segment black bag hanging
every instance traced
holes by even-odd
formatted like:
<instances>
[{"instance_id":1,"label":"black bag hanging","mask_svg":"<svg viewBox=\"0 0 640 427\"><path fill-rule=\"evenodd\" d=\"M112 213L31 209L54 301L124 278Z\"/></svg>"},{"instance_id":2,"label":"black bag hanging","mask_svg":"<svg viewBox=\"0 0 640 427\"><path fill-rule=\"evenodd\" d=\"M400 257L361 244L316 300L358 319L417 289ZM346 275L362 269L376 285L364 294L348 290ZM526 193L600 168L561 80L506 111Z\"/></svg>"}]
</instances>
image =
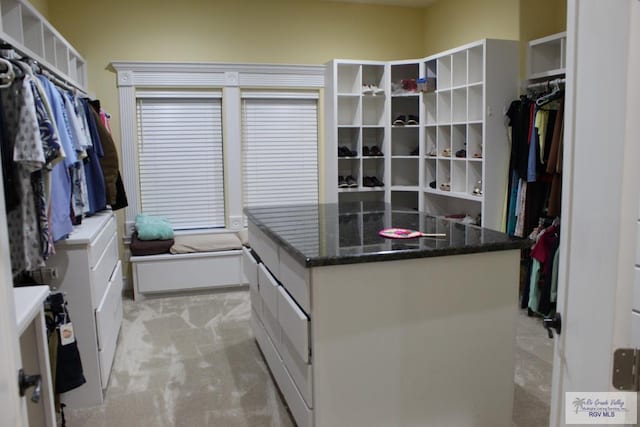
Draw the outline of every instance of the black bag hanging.
<instances>
[{"instance_id":1,"label":"black bag hanging","mask_svg":"<svg viewBox=\"0 0 640 427\"><path fill-rule=\"evenodd\" d=\"M45 303L45 314L49 341L51 364L55 393L58 394L66 392L76 388L87 382L84 375L79 351L77 345L77 341L73 333L71 321L67 308L67 304L61 292L55 292L50 294Z\"/></svg>"}]
</instances>

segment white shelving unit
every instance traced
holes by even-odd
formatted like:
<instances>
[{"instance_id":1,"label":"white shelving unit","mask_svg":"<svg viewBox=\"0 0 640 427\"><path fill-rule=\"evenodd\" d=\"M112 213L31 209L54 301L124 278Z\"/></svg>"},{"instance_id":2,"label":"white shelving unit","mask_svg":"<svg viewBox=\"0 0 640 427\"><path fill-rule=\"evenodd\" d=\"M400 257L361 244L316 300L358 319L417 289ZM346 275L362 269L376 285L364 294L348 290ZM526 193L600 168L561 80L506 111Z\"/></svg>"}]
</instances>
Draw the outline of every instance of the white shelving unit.
<instances>
[{"instance_id":1,"label":"white shelving unit","mask_svg":"<svg viewBox=\"0 0 640 427\"><path fill-rule=\"evenodd\" d=\"M35 60L50 70L55 72L60 78L85 91L87 86L87 73L85 60L57 30L26 0L0 0L0 39L9 44L19 51Z\"/></svg>"},{"instance_id":2,"label":"white shelving unit","mask_svg":"<svg viewBox=\"0 0 640 427\"><path fill-rule=\"evenodd\" d=\"M328 201L368 200L383 200L393 205L394 209L421 210L440 216L456 214L481 215L483 226L495 229L501 228L503 206L507 185L507 170L510 153L504 112L517 95L518 79L518 42L486 39L421 59L381 62L335 60L328 63L326 83L328 96L326 120L327 149L329 153L336 152L338 146L348 146L359 154L353 158L327 158L327 188L337 188L337 175L350 174L358 179L359 188L339 189L333 195L329 192ZM368 67L379 67L377 84L385 89L384 97L373 108L370 103L372 95L361 95L362 84L371 83L364 70ZM401 82L425 76L436 81L431 91L421 92ZM373 162L361 156L363 146L370 145L375 140L385 155ZM375 173L385 182L385 187L374 189L362 187L362 178ZM473 194L477 185L481 185L482 195ZM399 117L405 117L405 124L394 124ZM461 157L455 155L462 150L467 150ZM377 127L367 127L374 121ZM407 122L409 117L416 121Z\"/></svg>"},{"instance_id":3,"label":"white shelving unit","mask_svg":"<svg viewBox=\"0 0 640 427\"><path fill-rule=\"evenodd\" d=\"M566 40L566 32L560 33L529 41L528 46L528 79L532 80L545 78L565 74Z\"/></svg>"}]
</instances>

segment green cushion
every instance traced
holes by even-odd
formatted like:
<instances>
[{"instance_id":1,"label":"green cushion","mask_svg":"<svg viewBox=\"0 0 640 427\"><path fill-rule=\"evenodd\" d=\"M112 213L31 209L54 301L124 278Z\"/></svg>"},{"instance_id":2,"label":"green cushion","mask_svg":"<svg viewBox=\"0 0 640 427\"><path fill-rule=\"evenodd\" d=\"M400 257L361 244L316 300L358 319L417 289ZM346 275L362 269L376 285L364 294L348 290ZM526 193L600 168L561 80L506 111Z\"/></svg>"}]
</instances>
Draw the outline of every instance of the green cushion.
<instances>
[{"instance_id":1,"label":"green cushion","mask_svg":"<svg viewBox=\"0 0 640 427\"><path fill-rule=\"evenodd\" d=\"M136 215L136 228L138 235L138 239L143 240L166 240L174 238L174 230L170 223L166 218L141 214Z\"/></svg>"}]
</instances>

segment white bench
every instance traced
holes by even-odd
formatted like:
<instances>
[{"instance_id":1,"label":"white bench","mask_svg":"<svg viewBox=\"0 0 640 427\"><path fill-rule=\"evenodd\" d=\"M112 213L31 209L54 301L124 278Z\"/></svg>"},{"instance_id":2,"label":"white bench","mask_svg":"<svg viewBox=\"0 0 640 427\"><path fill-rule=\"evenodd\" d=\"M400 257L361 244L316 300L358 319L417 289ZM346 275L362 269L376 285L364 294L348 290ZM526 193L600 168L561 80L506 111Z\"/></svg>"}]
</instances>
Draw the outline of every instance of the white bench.
<instances>
[{"instance_id":1,"label":"white bench","mask_svg":"<svg viewBox=\"0 0 640 427\"><path fill-rule=\"evenodd\" d=\"M130 256L132 268L134 296L134 300L142 300L147 296L173 292L220 288L248 284L242 268L242 250L240 244L237 249L226 249L217 251L139 256ZM211 235L211 239L216 239L215 235ZM229 238L222 234L221 238Z\"/></svg>"}]
</instances>

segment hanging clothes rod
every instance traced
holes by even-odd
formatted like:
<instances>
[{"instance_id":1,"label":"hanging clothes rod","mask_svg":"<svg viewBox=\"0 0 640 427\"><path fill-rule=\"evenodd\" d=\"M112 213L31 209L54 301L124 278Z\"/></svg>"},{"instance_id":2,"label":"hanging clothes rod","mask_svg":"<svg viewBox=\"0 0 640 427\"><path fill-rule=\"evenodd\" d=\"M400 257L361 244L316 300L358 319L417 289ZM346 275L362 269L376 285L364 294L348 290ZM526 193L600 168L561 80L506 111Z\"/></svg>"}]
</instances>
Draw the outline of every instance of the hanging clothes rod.
<instances>
[{"instance_id":1,"label":"hanging clothes rod","mask_svg":"<svg viewBox=\"0 0 640 427\"><path fill-rule=\"evenodd\" d=\"M92 97L88 95L86 91L74 83L70 81L64 76L62 75L60 71L47 65L42 63L31 57L31 55L20 48L0 38L0 50L11 50L18 54L18 56L29 60L29 64L35 63L40 69L43 75L45 75L59 85L66 89L76 91L85 97L92 98Z\"/></svg>"},{"instance_id":2,"label":"hanging clothes rod","mask_svg":"<svg viewBox=\"0 0 640 427\"><path fill-rule=\"evenodd\" d=\"M564 78L558 78L556 79L555 79L543 82L533 83L526 85L526 89L536 89L541 88L552 87L557 84L565 84L566 79Z\"/></svg>"}]
</instances>

